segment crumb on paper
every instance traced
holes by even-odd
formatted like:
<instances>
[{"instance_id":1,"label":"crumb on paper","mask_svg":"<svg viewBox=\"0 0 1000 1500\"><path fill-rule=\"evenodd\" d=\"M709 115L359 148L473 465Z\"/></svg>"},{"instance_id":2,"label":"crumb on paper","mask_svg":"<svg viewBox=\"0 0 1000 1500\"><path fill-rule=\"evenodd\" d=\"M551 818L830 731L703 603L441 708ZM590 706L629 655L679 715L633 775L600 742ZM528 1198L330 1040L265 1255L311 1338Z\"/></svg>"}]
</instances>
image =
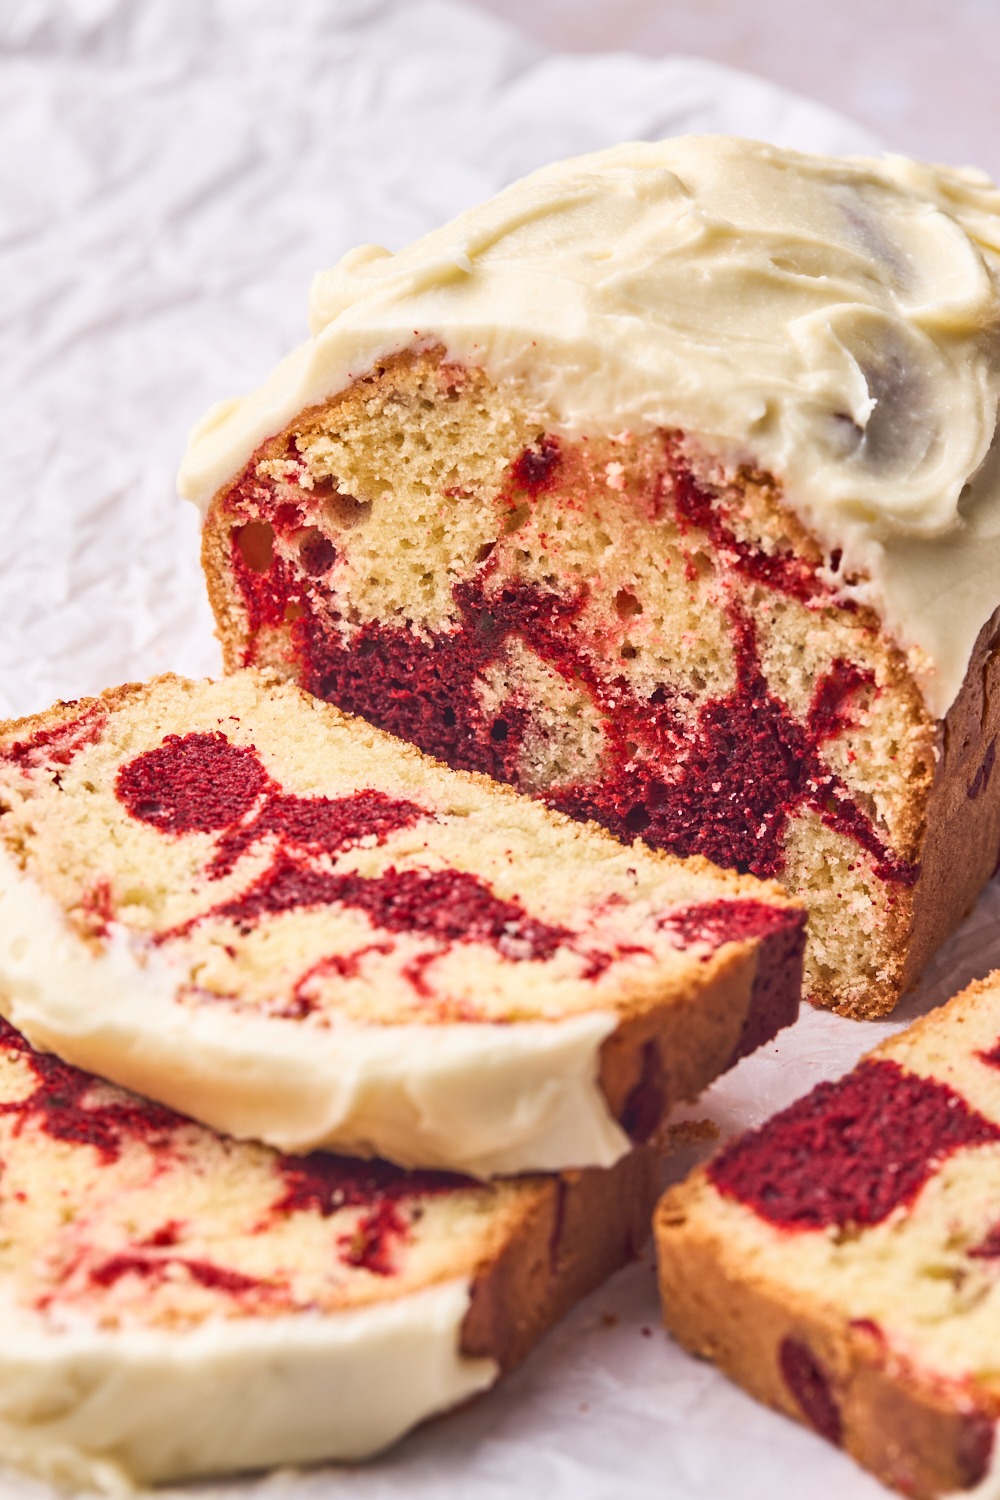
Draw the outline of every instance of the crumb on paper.
<instances>
[{"instance_id":1,"label":"crumb on paper","mask_svg":"<svg viewBox=\"0 0 1000 1500\"><path fill-rule=\"evenodd\" d=\"M685 1120L666 1125L658 1132L657 1143L662 1149L673 1151L679 1150L687 1146L718 1139L720 1134L719 1126L708 1118L700 1120Z\"/></svg>"}]
</instances>

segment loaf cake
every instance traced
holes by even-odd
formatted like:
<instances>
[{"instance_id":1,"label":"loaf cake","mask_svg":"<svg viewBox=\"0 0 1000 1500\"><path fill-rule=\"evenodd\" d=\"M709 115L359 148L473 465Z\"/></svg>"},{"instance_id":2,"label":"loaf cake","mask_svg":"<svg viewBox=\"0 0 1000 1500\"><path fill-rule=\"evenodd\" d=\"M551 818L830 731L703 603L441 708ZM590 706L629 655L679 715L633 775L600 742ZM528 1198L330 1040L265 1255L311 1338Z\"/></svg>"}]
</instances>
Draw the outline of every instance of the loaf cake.
<instances>
[{"instance_id":1,"label":"loaf cake","mask_svg":"<svg viewBox=\"0 0 1000 1500\"><path fill-rule=\"evenodd\" d=\"M665 1195L656 1212L655 1227L665 1322L686 1349L710 1358L755 1396L816 1430L903 1493L923 1500L976 1486L990 1466L1000 1399L1000 980L1000 970L870 1053L846 1078L822 1085L759 1128L728 1142L707 1166Z\"/></svg>"},{"instance_id":2,"label":"loaf cake","mask_svg":"<svg viewBox=\"0 0 1000 1500\"><path fill-rule=\"evenodd\" d=\"M264 665L448 762L510 783L574 817L598 820L619 837L781 881L810 908L806 993L855 1017L886 1013L969 908L994 867L1000 842L1000 777L994 777L1000 589L1000 487L994 431L1000 388L1000 196L981 173L927 167L903 158L834 160L716 136L626 146L543 169L398 254L365 245L313 283L310 338L250 397L217 405L192 434L180 488L205 511L204 564L227 668Z\"/></svg>"},{"instance_id":3,"label":"loaf cake","mask_svg":"<svg viewBox=\"0 0 1000 1500\"><path fill-rule=\"evenodd\" d=\"M620 842L481 777L457 773L292 686L245 670L216 683L166 676L0 727L0 1009L35 1045L218 1129L300 1152L319 1147L478 1174L612 1165L631 1143L652 1138L668 1111L797 1016L805 912L778 887Z\"/></svg>"},{"instance_id":4,"label":"loaf cake","mask_svg":"<svg viewBox=\"0 0 1000 1500\"><path fill-rule=\"evenodd\" d=\"M431 1414L468 1400L510 1369L569 1306L635 1254L646 1238L658 1181L656 1152L639 1146L613 1167L485 1184L449 1172L418 1172L321 1153L291 1158L252 1143L237 1143L31 1048L15 1030L0 1020L0 1295L4 1334L0 1351L0 1456L67 1488L98 1487L120 1495L132 1484L274 1465L367 1457Z\"/></svg>"}]
</instances>

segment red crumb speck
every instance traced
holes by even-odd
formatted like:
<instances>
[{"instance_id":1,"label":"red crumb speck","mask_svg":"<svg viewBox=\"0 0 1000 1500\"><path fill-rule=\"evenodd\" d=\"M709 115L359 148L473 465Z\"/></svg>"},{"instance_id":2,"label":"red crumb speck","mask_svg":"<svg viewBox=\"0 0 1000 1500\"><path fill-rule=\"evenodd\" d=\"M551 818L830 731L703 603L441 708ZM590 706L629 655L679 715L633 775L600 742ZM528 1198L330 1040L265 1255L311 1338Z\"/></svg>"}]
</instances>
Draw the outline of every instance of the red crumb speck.
<instances>
[{"instance_id":1,"label":"red crumb speck","mask_svg":"<svg viewBox=\"0 0 1000 1500\"><path fill-rule=\"evenodd\" d=\"M535 449L525 449L511 466L511 476L514 487L534 495L553 486L561 457L558 439L546 434Z\"/></svg>"},{"instance_id":2,"label":"red crumb speck","mask_svg":"<svg viewBox=\"0 0 1000 1500\"><path fill-rule=\"evenodd\" d=\"M183 1226L183 1221L172 1219L165 1222L161 1227L139 1242L143 1248L163 1248L175 1246L179 1243Z\"/></svg>"}]
</instances>

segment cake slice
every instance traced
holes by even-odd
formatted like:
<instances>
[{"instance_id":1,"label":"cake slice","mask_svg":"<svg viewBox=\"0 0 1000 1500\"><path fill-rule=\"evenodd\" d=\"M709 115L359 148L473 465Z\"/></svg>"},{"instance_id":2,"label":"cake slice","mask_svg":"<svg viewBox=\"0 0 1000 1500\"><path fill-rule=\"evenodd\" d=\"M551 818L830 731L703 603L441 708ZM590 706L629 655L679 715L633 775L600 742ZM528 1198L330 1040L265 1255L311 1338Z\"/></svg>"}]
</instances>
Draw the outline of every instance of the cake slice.
<instances>
[{"instance_id":1,"label":"cake slice","mask_svg":"<svg viewBox=\"0 0 1000 1500\"><path fill-rule=\"evenodd\" d=\"M98 1487L120 1495L132 1485L234 1470L369 1456L430 1415L470 1399L520 1361L545 1330L578 1299L635 1254L646 1238L658 1180L656 1151L638 1146L613 1167L486 1185L451 1173L417 1172L325 1154L289 1157L251 1143L237 1143L32 1049L8 1023L0 1021L0 1310L0 1456L66 1488Z\"/></svg>"},{"instance_id":2,"label":"cake slice","mask_svg":"<svg viewBox=\"0 0 1000 1500\"><path fill-rule=\"evenodd\" d=\"M609 1165L656 1131L667 1112L797 1015L805 913L777 887L619 842L480 777L460 774L296 689L245 670L217 683L162 677L0 727L0 1009L36 1045L228 1133L299 1151L321 1147L480 1174Z\"/></svg>"},{"instance_id":3,"label":"cake slice","mask_svg":"<svg viewBox=\"0 0 1000 1500\"><path fill-rule=\"evenodd\" d=\"M263 664L456 766L481 771L630 840L783 881L811 910L805 993L854 1016L886 1013L976 899L1000 848L1000 777L995 776L1000 570L996 414L1000 392L1000 196L982 174L926 167L902 158L834 160L720 136L621 147L543 169L398 254L363 246L313 283L310 339L252 396L214 408L195 431L181 472L181 491L205 510L204 564L227 667Z\"/></svg>"},{"instance_id":4,"label":"cake slice","mask_svg":"<svg viewBox=\"0 0 1000 1500\"><path fill-rule=\"evenodd\" d=\"M976 1486L989 1468L1000 1403L1000 980L999 970L874 1051L843 1079L822 1085L757 1129L728 1142L709 1164L663 1197L654 1219L665 1322L686 1349L712 1359L748 1391L842 1447L886 1483L923 1500Z\"/></svg>"}]
</instances>

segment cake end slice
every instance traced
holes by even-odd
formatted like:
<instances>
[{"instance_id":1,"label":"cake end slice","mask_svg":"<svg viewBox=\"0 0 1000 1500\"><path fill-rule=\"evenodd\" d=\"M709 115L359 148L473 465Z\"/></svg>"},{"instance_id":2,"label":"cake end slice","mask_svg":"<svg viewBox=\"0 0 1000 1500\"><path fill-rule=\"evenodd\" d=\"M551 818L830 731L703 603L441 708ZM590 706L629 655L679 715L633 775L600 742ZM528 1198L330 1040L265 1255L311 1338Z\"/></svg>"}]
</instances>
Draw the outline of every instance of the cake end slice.
<instances>
[{"instance_id":1,"label":"cake end slice","mask_svg":"<svg viewBox=\"0 0 1000 1500\"><path fill-rule=\"evenodd\" d=\"M686 1349L711 1360L755 1397L810 1427L902 1493L926 1500L976 1486L989 1471L1000 1404L996 1359L1000 1321L1000 970L878 1048L842 1079L822 1085L757 1129L727 1142L706 1166L663 1195L654 1219L665 1325Z\"/></svg>"}]
</instances>

